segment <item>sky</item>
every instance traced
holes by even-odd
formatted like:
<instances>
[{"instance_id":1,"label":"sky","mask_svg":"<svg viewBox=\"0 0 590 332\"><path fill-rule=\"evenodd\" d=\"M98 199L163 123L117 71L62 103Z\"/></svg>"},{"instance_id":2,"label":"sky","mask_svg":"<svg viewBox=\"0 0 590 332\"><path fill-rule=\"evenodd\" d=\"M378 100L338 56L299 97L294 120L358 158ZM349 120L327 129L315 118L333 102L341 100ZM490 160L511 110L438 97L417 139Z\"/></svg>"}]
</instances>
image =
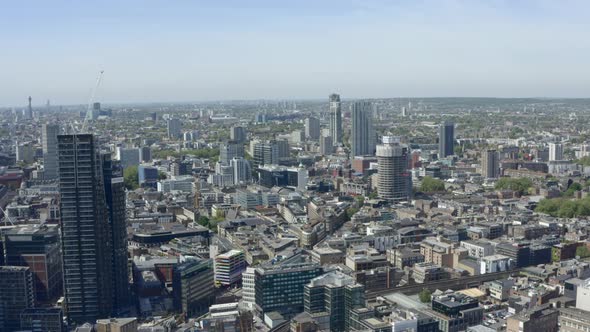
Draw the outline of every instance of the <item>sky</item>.
<instances>
[{"instance_id":1,"label":"sky","mask_svg":"<svg viewBox=\"0 0 590 332\"><path fill-rule=\"evenodd\" d=\"M416 97L590 97L590 38L589 1L549 0L435 0L201 0L186 1L124 0L79 1L51 0L1 0L0 5L0 106L23 106L30 94L34 104L43 105L49 98L53 104L86 104L100 70L105 71L95 99L108 103L176 102L251 99L326 99L331 92L340 93L343 98Z\"/></svg>"}]
</instances>

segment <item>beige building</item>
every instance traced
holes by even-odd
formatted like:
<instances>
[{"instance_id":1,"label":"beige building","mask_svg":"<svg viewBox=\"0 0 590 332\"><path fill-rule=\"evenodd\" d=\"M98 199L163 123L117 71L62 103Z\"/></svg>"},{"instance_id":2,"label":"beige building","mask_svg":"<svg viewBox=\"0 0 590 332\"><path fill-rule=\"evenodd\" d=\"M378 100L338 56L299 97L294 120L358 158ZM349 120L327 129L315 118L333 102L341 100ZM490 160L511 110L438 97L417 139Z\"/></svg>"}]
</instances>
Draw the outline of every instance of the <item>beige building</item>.
<instances>
[{"instance_id":1,"label":"beige building","mask_svg":"<svg viewBox=\"0 0 590 332\"><path fill-rule=\"evenodd\" d=\"M97 320L96 327L97 332L138 332L138 324L136 318L112 318L108 319Z\"/></svg>"}]
</instances>

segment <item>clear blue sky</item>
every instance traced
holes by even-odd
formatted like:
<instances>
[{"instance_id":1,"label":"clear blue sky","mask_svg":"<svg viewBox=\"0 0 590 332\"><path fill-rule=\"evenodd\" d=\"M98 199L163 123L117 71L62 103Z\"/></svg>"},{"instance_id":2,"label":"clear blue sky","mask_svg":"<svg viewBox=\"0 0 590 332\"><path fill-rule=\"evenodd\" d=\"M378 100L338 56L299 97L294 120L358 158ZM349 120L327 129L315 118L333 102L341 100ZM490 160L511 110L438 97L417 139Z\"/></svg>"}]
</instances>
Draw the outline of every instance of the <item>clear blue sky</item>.
<instances>
[{"instance_id":1,"label":"clear blue sky","mask_svg":"<svg viewBox=\"0 0 590 332\"><path fill-rule=\"evenodd\" d=\"M30 94L37 105L49 99L55 104L86 103L99 69L105 70L103 83L96 96L103 102L189 101L231 99L326 98L333 90L346 97L449 96L487 96L510 97L521 96L590 97L590 1L546 0L463 1L455 0L422 1L332 0L245 0L175 1L125 0L111 1L8 0L0 2L0 105L23 105Z\"/></svg>"}]
</instances>

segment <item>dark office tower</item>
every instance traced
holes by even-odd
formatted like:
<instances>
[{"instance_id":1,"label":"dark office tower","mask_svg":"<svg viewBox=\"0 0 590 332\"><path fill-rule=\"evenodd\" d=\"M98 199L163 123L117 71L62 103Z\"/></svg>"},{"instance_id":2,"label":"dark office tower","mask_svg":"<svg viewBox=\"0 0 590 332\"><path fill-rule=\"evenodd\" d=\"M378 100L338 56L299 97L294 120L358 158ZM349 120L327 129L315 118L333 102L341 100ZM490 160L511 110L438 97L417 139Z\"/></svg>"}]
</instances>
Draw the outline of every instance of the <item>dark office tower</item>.
<instances>
[{"instance_id":1,"label":"dark office tower","mask_svg":"<svg viewBox=\"0 0 590 332\"><path fill-rule=\"evenodd\" d=\"M411 177L408 170L408 150L407 146L399 144L396 140L391 137L385 136L383 139L383 144L377 146L376 156L378 160L378 185L377 183L378 194L380 198L396 202L409 200L412 188L411 181Z\"/></svg>"},{"instance_id":2,"label":"dark office tower","mask_svg":"<svg viewBox=\"0 0 590 332\"><path fill-rule=\"evenodd\" d=\"M152 158L151 152L151 148L147 146L146 146L139 148L139 156L140 162L149 162Z\"/></svg>"},{"instance_id":3,"label":"dark office tower","mask_svg":"<svg viewBox=\"0 0 590 332\"><path fill-rule=\"evenodd\" d=\"M2 236L5 256L6 265L17 266L28 266L33 274L37 302L48 303L58 299L62 294L62 266L60 248L60 241L58 229L55 225L22 225L6 231Z\"/></svg>"},{"instance_id":4,"label":"dark office tower","mask_svg":"<svg viewBox=\"0 0 590 332\"><path fill-rule=\"evenodd\" d=\"M58 167L57 144L57 136L59 133L59 126L56 124L44 124L42 127L42 141L43 153L44 179L56 179L58 176Z\"/></svg>"},{"instance_id":5,"label":"dark office tower","mask_svg":"<svg viewBox=\"0 0 590 332\"><path fill-rule=\"evenodd\" d=\"M320 120L314 117L308 117L305 121L305 133L306 137L315 140L319 139L320 135Z\"/></svg>"},{"instance_id":6,"label":"dark office tower","mask_svg":"<svg viewBox=\"0 0 590 332\"><path fill-rule=\"evenodd\" d=\"M366 101L355 101L352 106L352 120L351 143L351 152L353 157L356 156L373 155L375 151L375 136L373 128L372 113L372 106L370 102Z\"/></svg>"},{"instance_id":7,"label":"dark office tower","mask_svg":"<svg viewBox=\"0 0 590 332\"><path fill-rule=\"evenodd\" d=\"M111 237L103 181L102 164L93 134L58 135L58 147L62 249L66 313L69 321L75 323L92 322L99 318L108 317L112 311L113 288L112 273Z\"/></svg>"},{"instance_id":8,"label":"dark office tower","mask_svg":"<svg viewBox=\"0 0 590 332\"><path fill-rule=\"evenodd\" d=\"M230 139L232 140L243 144L246 140L246 130L244 127L238 126L232 126L230 132Z\"/></svg>"},{"instance_id":9,"label":"dark office tower","mask_svg":"<svg viewBox=\"0 0 590 332\"><path fill-rule=\"evenodd\" d=\"M35 332L63 332L67 331L63 323L63 313L61 308L53 307L48 307L46 308L31 308L23 310L20 316L21 329L23 330Z\"/></svg>"},{"instance_id":10,"label":"dark office tower","mask_svg":"<svg viewBox=\"0 0 590 332\"><path fill-rule=\"evenodd\" d=\"M353 309L365 307L364 286L355 282L353 278L339 271L333 271L311 280L304 288L304 311L316 318L320 321L328 323L325 329L332 331L350 331L350 314Z\"/></svg>"},{"instance_id":11,"label":"dark office tower","mask_svg":"<svg viewBox=\"0 0 590 332\"><path fill-rule=\"evenodd\" d=\"M333 139L333 144L336 145L342 143L343 130L342 125L342 120L341 107L340 96L337 94L331 94L329 97L330 119L330 135Z\"/></svg>"},{"instance_id":12,"label":"dark office tower","mask_svg":"<svg viewBox=\"0 0 590 332\"><path fill-rule=\"evenodd\" d=\"M439 130L439 158L444 158L450 155L454 155L454 123L449 121L445 121L440 125Z\"/></svg>"},{"instance_id":13,"label":"dark office tower","mask_svg":"<svg viewBox=\"0 0 590 332\"><path fill-rule=\"evenodd\" d=\"M225 165L229 165L230 161L235 158L244 158L244 144L237 141L230 140L220 145L220 152L219 161Z\"/></svg>"},{"instance_id":14,"label":"dark office tower","mask_svg":"<svg viewBox=\"0 0 590 332\"><path fill-rule=\"evenodd\" d=\"M23 111L23 115L24 119L32 119L33 117L32 101L32 97L30 95L28 98L28 104L27 108Z\"/></svg>"},{"instance_id":15,"label":"dark office tower","mask_svg":"<svg viewBox=\"0 0 590 332\"><path fill-rule=\"evenodd\" d=\"M16 331L20 329L20 315L23 310L33 307L35 303L33 277L29 267L8 266L0 267L0 331Z\"/></svg>"},{"instance_id":16,"label":"dark office tower","mask_svg":"<svg viewBox=\"0 0 590 332\"><path fill-rule=\"evenodd\" d=\"M323 273L322 267L314 263L300 263L273 265L263 265L256 268L255 273L255 300L256 310L263 314L276 311L286 316L292 316L303 311L304 307L304 286L309 283L312 279Z\"/></svg>"},{"instance_id":17,"label":"dark office tower","mask_svg":"<svg viewBox=\"0 0 590 332\"><path fill-rule=\"evenodd\" d=\"M113 302L115 312L126 307L130 298L129 279L127 264L128 259L127 254L126 202L125 186L123 176L123 171L117 161L112 161L110 153L103 153L101 156L103 167L103 179L105 190L106 201L108 208L111 239L112 257Z\"/></svg>"},{"instance_id":18,"label":"dark office tower","mask_svg":"<svg viewBox=\"0 0 590 332\"><path fill-rule=\"evenodd\" d=\"M491 179L498 178L500 174L499 153L495 150L485 150L482 154L482 177Z\"/></svg>"},{"instance_id":19,"label":"dark office tower","mask_svg":"<svg viewBox=\"0 0 590 332\"><path fill-rule=\"evenodd\" d=\"M173 272L173 295L174 305L177 311L181 312L185 318L203 315L208 311L210 305L214 303L215 297L214 275L213 262L211 259L204 260L191 257L187 257L174 267Z\"/></svg>"}]
</instances>

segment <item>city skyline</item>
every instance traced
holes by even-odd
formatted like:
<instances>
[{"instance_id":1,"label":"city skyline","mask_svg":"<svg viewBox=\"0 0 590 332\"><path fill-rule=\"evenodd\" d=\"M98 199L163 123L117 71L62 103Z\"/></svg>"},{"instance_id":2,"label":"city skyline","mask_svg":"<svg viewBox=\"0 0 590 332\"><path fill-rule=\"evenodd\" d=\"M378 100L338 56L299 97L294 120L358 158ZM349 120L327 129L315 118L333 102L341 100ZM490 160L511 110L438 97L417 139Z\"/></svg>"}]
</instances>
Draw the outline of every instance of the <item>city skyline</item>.
<instances>
[{"instance_id":1,"label":"city skyline","mask_svg":"<svg viewBox=\"0 0 590 332\"><path fill-rule=\"evenodd\" d=\"M328 92L334 91L348 98L405 97L587 97L588 69L584 61L590 54L590 48L583 35L588 25L583 14L589 5L580 1L573 1L564 6L558 1L493 2L427 1L422 2L342 1L273 3L267 0L247 3L202 1L171 6L152 2L131 2L122 3L108 2L100 5L89 3L60 3L7 4L0 15L4 28L0 35L7 45L0 59L5 65L6 83L0 83L0 106L21 106L30 94L39 106L49 99L55 104L85 104L99 70L105 70L104 81L95 99L117 103L195 101L252 99L320 99ZM29 52L33 46L41 52Z\"/></svg>"}]
</instances>

